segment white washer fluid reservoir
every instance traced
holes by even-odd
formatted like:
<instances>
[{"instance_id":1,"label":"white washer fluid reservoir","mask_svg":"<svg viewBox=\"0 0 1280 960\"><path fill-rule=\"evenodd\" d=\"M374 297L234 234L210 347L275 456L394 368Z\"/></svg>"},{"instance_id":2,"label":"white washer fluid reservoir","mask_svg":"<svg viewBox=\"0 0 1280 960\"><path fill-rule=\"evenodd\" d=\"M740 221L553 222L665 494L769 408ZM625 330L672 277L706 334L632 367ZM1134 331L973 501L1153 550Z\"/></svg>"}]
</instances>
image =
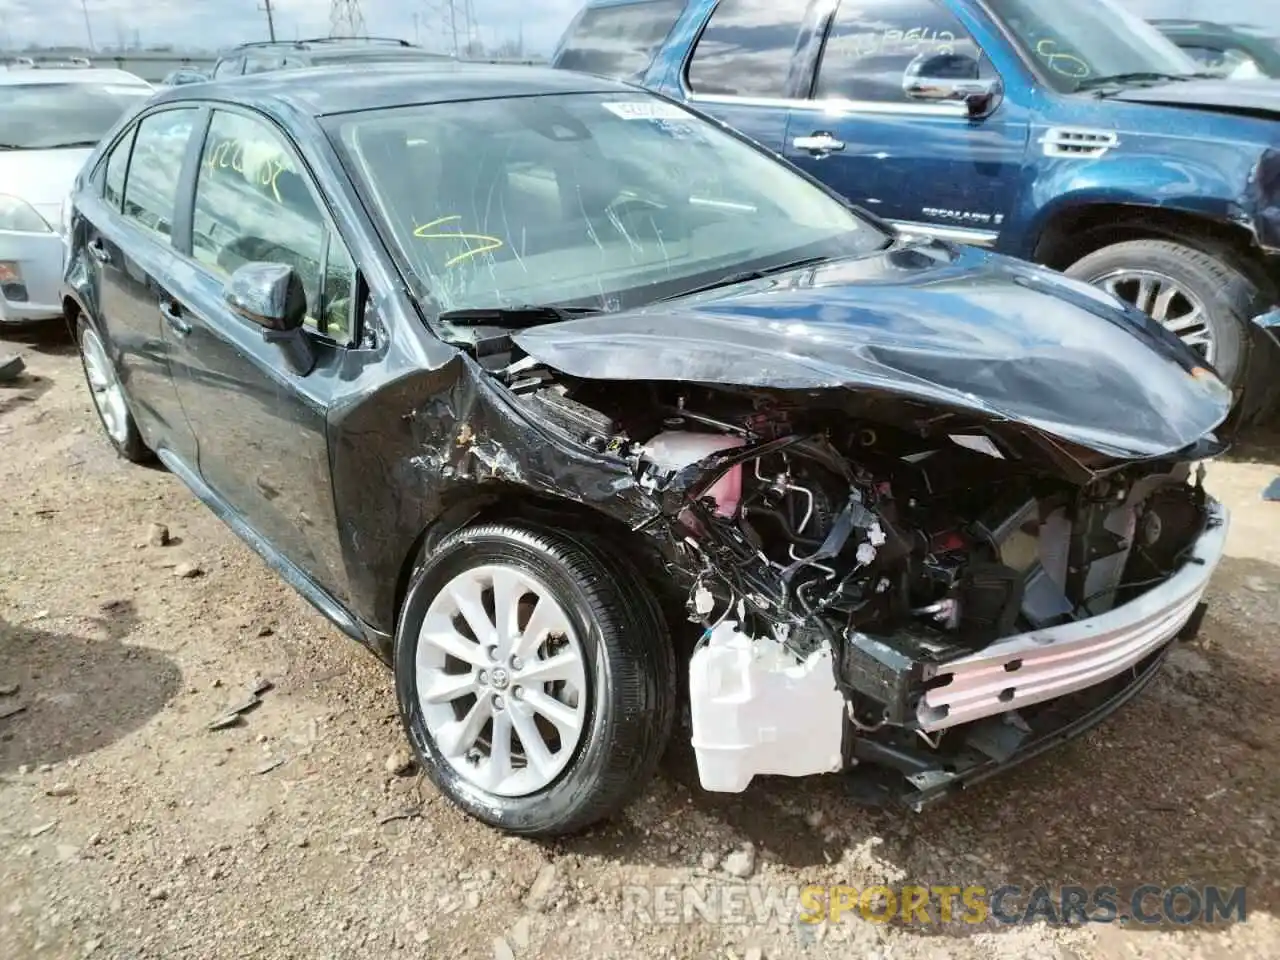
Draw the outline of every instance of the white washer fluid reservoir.
<instances>
[{"instance_id":1,"label":"white washer fluid reservoir","mask_svg":"<svg viewBox=\"0 0 1280 960\"><path fill-rule=\"evenodd\" d=\"M843 770L842 742L845 702L835 683L831 650L824 646L802 663L774 638L753 638L741 632L736 621L723 621L712 630L708 641L695 652L690 663L692 738L702 787L712 792L742 792L757 774L800 777Z\"/></svg>"}]
</instances>

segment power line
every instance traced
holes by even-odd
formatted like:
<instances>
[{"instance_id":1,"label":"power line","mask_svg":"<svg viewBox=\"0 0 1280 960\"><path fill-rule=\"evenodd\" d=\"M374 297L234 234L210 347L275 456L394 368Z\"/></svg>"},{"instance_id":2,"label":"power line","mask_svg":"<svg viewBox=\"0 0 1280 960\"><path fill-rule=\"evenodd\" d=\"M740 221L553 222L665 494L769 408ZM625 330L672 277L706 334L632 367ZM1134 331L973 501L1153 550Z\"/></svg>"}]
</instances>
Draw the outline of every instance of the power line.
<instances>
[{"instance_id":1,"label":"power line","mask_svg":"<svg viewBox=\"0 0 1280 960\"><path fill-rule=\"evenodd\" d=\"M87 7L87 0L81 0L89 48L90 52L96 52L90 19Z\"/></svg>"},{"instance_id":2,"label":"power line","mask_svg":"<svg viewBox=\"0 0 1280 960\"><path fill-rule=\"evenodd\" d=\"M276 36L273 13L271 5L271 0L264 0L264 5L257 8L266 14L269 32L269 38L271 42L276 42Z\"/></svg>"},{"instance_id":3,"label":"power line","mask_svg":"<svg viewBox=\"0 0 1280 960\"><path fill-rule=\"evenodd\" d=\"M332 0L330 11L330 37L358 37L366 35L367 31L359 0Z\"/></svg>"}]
</instances>

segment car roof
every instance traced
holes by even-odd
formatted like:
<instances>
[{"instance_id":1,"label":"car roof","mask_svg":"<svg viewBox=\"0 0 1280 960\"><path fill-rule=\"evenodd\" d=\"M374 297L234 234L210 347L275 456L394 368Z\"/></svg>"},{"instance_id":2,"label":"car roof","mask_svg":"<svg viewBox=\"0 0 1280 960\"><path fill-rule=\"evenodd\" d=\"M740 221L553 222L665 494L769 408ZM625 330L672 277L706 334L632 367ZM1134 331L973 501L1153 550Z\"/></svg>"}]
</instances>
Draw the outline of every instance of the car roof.
<instances>
[{"instance_id":1,"label":"car roof","mask_svg":"<svg viewBox=\"0 0 1280 960\"><path fill-rule=\"evenodd\" d=\"M634 92L642 96L648 95L620 82L542 66L470 63L448 60L387 62L308 67L217 79L188 88L178 87L160 94L156 102L183 100L220 100L277 112L281 106L315 117L401 106L583 92Z\"/></svg>"},{"instance_id":2,"label":"car roof","mask_svg":"<svg viewBox=\"0 0 1280 960\"><path fill-rule=\"evenodd\" d=\"M225 52L224 57L252 50L278 51L282 49L305 50L364 48L387 49L425 49L401 38L361 36L363 37L329 37L288 40L252 41L239 44Z\"/></svg>"},{"instance_id":3,"label":"car roof","mask_svg":"<svg viewBox=\"0 0 1280 960\"><path fill-rule=\"evenodd\" d=\"M1235 34L1241 32L1248 32L1238 25L1192 19L1156 18L1149 21L1163 31L1192 32L1213 35Z\"/></svg>"},{"instance_id":4,"label":"car roof","mask_svg":"<svg viewBox=\"0 0 1280 960\"><path fill-rule=\"evenodd\" d=\"M0 85L34 84L84 83L151 86L146 81L134 74L122 70L107 68L53 68L49 69L26 67L0 71Z\"/></svg>"}]
</instances>

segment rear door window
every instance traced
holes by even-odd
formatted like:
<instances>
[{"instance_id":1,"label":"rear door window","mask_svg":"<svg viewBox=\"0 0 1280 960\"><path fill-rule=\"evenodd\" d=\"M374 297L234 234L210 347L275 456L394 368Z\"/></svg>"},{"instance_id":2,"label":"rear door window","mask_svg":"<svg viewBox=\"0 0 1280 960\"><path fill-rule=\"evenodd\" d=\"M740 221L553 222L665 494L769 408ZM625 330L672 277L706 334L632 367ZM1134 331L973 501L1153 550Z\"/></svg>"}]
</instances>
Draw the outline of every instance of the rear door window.
<instances>
[{"instance_id":1,"label":"rear door window","mask_svg":"<svg viewBox=\"0 0 1280 960\"><path fill-rule=\"evenodd\" d=\"M124 190L124 216L170 243L176 206L177 189L186 152L198 112L197 108L178 108L152 114L142 119L138 126Z\"/></svg>"},{"instance_id":2,"label":"rear door window","mask_svg":"<svg viewBox=\"0 0 1280 960\"><path fill-rule=\"evenodd\" d=\"M684 8L686 0L643 0L639 2L587 8L574 23L557 56L555 64L558 68L617 78L635 78L644 73Z\"/></svg>"},{"instance_id":3,"label":"rear door window","mask_svg":"<svg viewBox=\"0 0 1280 960\"><path fill-rule=\"evenodd\" d=\"M808 0L720 0L694 49L687 73L688 86L696 94L761 98L785 98L791 95L789 75L809 6Z\"/></svg>"}]
</instances>

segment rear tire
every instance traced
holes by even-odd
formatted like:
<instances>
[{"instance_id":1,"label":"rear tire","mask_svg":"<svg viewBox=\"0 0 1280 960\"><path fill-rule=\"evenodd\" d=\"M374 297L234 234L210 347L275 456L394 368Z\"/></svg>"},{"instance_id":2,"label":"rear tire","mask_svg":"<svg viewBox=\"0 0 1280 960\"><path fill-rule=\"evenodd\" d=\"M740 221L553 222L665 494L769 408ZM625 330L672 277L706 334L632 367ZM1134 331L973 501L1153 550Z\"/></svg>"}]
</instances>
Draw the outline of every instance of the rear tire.
<instances>
[{"instance_id":1,"label":"rear tire","mask_svg":"<svg viewBox=\"0 0 1280 960\"><path fill-rule=\"evenodd\" d=\"M130 462L144 464L154 460L154 454L143 440L128 405L123 386L120 382L114 361L110 357L105 342L92 323L82 312L76 322L76 341L91 399L105 434L118 454Z\"/></svg>"},{"instance_id":2,"label":"rear tire","mask_svg":"<svg viewBox=\"0 0 1280 960\"><path fill-rule=\"evenodd\" d=\"M397 696L406 733L427 775L443 794L474 818L503 831L532 837L573 834L617 812L640 794L653 775L670 736L676 701L676 663L661 611L635 566L594 540L533 525L486 524L458 532L441 543L415 571L398 624L394 655Z\"/></svg>"},{"instance_id":3,"label":"rear tire","mask_svg":"<svg viewBox=\"0 0 1280 960\"><path fill-rule=\"evenodd\" d=\"M1105 289L1148 314L1176 335L1207 360L1230 389L1238 388L1243 374L1253 316L1262 310L1257 289L1244 273L1223 255L1164 240L1140 240L1114 244L1091 253L1066 269L1066 275Z\"/></svg>"}]
</instances>

